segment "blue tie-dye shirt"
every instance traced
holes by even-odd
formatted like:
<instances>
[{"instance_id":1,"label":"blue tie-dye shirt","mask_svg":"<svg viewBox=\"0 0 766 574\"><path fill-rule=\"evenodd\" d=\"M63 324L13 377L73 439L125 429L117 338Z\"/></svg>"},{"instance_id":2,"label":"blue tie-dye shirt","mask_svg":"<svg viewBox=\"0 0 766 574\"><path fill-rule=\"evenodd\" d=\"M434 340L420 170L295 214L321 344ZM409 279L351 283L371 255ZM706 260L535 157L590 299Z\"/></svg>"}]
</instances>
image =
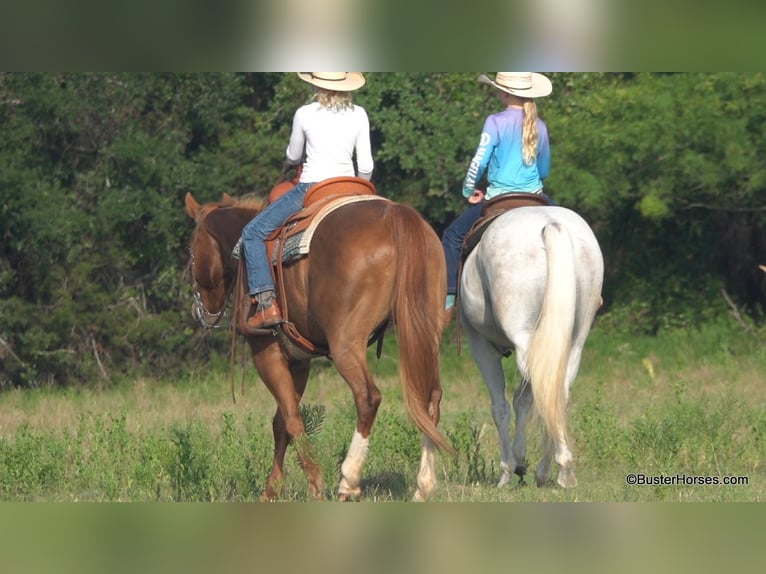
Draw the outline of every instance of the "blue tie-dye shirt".
<instances>
[{"instance_id":1,"label":"blue tie-dye shirt","mask_svg":"<svg viewBox=\"0 0 766 574\"><path fill-rule=\"evenodd\" d=\"M546 124L538 117L538 152L536 160L529 166L524 163L522 151L522 131L524 115L522 109L511 108L489 116L484 125L479 144L464 181L463 196L469 197L484 174L488 169L486 199L508 192L541 192L543 185L542 181L547 177L550 169L550 149Z\"/></svg>"}]
</instances>

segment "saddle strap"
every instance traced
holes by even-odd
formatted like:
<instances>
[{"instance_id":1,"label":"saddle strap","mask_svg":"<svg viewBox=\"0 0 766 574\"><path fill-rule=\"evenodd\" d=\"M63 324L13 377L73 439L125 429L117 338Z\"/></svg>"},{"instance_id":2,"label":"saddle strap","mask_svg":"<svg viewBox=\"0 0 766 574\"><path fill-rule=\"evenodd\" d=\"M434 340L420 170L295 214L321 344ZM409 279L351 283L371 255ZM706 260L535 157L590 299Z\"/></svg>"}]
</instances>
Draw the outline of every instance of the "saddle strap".
<instances>
[{"instance_id":1,"label":"saddle strap","mask_svg":"<svg viewBox=\"0 0 766 574\"><path fill-rule=\"evenodd\" d=\"M329 356L329 349L315 345L298 331L293 323L286 320L281 326L281 327L289 342L309 357ZM282 348L286 350L284 346Z\"/></svg>"},{"instance_id":2,"label":"saddle strap","mask_svg":"<svg viewBox=\"0 0 766 574\"><path fill-rule=\"evenodd\" d=\"M284 239L287 231L283 226L279 243L277 250L276 265L271 267L274 275L275 283L278 287L283 319L282 329L291 342L310 355L321 356L325 356L329 355L329 350L316 345L301 334L295 327L294 323L289 321L289 312L287 296L285 287L284 272L282 260L285 243Z\"/></svg>"}]
</instances>

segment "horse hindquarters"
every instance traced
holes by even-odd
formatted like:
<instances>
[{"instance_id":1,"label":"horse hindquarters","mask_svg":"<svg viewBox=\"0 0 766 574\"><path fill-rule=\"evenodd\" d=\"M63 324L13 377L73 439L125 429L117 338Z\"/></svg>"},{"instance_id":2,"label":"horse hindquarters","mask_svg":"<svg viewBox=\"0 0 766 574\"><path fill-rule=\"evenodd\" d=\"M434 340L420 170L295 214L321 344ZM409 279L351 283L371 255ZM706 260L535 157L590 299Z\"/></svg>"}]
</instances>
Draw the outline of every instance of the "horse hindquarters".
<instances>
[{"instance_id":1,"label":"horse hindquarters","mask_svg":"<svg viewBox=\"0 0 766 574\"><path fill-rule=\"evenodd\" d=\"M407 408L416 425L426 435L416 498L427 497L436 483L433 459L434 445L450 447L437 428L441 390L439 383L439 355L442 325L441 314L446 288L445 262L438 237L414 209L387 202L377 201L359 203L343 207L327 217L315 232L304 276L294 278L294 284L302 286L302 293L308 295L308 304L291 304L293 310L300 310L294 318L299 327L304 326L315 342L325 341L338 371L352 390L357 410L357 425L346 457L341 466L341 478L338 492L341 499L359 497L362 468L367 454L369 437L380 401L380 395L367 365L366 352L369 337L392 317L395 324L400 350L399 370Z\"/></svg>"}]
</instances>

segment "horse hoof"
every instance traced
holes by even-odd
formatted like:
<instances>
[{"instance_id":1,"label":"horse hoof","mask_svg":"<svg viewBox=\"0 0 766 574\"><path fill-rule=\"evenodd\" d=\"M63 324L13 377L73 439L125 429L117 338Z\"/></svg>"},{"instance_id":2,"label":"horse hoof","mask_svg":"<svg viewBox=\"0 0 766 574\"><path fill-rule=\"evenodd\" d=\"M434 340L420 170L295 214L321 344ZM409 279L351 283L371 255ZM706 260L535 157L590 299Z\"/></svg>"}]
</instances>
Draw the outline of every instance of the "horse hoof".
<instances>
[{"instance_id":1,"label":"horse hoof","mask_svg":"<svg viewBox=\"0 0 766 574\"><path fill-rule=\"evenodd\" d=\"M557 483L560 487L565 488L573 488L577 486L578 482L573 471L571 470L560 470L557 479Z\"/></svg>"},{"instance_id":2,"label":"horse hoof","mask_svg":"<svg viewBox=\"0 0 766 574\"><path fill-rule=\"evenodd\" d=\"M338 495L338 500L341 502L357 501L361 496L361 489L362 488L358 487L354 489L345 489L342 491L339 490Z\"/></svg>"},{"instance_id":3,"label":"horse hoof","mask_svg":"<svg viewBox=\"0 0 766 574\"><path fill-rule=\"evenodd\" d=\"M535 482L536 486L540 488L550 484L551 478L550 476L543 476L535 475Z\"/></svg>"},{"instance_id":4,"label":"horse hoof","mask_svg":"<svg viewBox=\"0 0 766 574\"><path fill-rule=\"evenodd\" d=\"M427 496L426 496L422 493L420 489L417 489L412 498L413 503L414 502L424 502L427 500Z\"/></svg>"}]
</instances>

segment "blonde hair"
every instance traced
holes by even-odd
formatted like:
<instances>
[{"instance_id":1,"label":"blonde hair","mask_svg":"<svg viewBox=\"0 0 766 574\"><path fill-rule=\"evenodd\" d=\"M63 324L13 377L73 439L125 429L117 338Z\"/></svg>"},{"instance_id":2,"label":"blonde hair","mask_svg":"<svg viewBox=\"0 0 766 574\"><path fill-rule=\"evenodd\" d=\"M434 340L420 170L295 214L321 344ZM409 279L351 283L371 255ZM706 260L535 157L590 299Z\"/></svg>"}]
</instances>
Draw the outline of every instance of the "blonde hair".
<instances>
[{"instance_id":1,"label":"blonde hair","mask_svg":"<svg viewBox=\"0 0 766 574\"><path fill-rule=\"evenodd\" d=\"M538 128L537 124L538 116L536 104L534 100L530 99L523 99L523 110L524 116L522 132L522 154L525 165L529 166L536 160L538 149Z\"/></svg>"},{"instance_id":2,"label":"blonde hair","mask_svg":"<svg viewBox=\"0 0 766 574\"><path fill-rule=\"evenodd\" d=\"M320 107L328 109L332 111L341 111L353 108L352 93L322 89L323 88L317 88L313 99L319 103Z\"/></svg>"}]
</instances>

